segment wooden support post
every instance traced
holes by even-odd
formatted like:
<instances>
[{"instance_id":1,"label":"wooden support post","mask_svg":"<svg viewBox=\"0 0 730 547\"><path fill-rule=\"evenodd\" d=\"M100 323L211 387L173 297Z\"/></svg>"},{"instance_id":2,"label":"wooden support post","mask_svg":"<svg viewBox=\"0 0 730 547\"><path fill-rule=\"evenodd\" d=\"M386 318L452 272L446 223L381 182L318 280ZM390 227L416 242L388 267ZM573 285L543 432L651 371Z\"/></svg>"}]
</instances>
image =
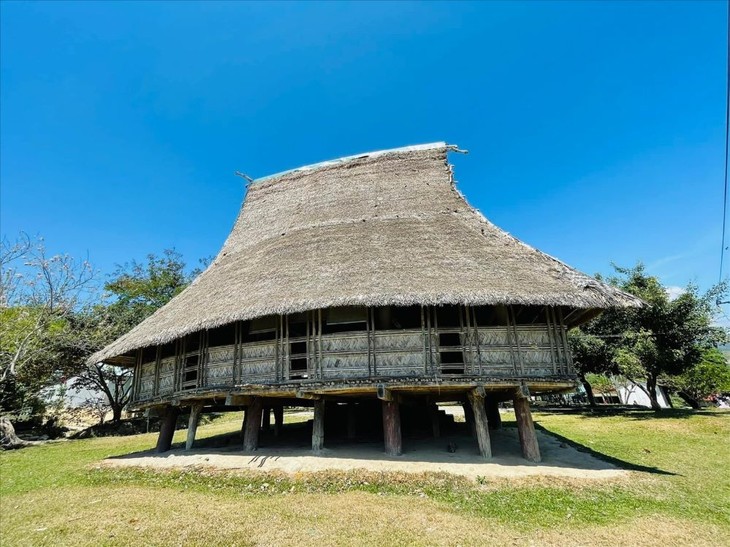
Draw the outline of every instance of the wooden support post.
<instances>
[{"instance_id":1,"label":"wooden support post","mask_svg":"<svg viewBox=\"0 0 730 547\"><path fill-rule=\"evenodd\" d=\"M393 456L397 456L402 454L402 448L401 425L399 403L392 401L388 401L382 400L384 441L386 454Z\"/></svg>"},{"instance_id":2,"label":"wooden support post","mask_svg":"<svg viewBox=\"0 0 730 547\"><path fill-rule=\"evenodd\" d=\"M246 411L246 416L244 428L244 437L243 450L249 452L257 450L262 412L262 401L260 397L253 397L251 402Z\"/></svg>"},{"instance_id":3,"label":"wooden support post","mask_svg":"<svg viewBox=\"0 0 730 547\"><path fill-rule=\"evenodd\" d=\"M312 437L312 450L314 453L318 453L324 448L324 426L325 406L325 402L322 398L314 402L314 415Z\"/></svg>"},{"instance_id":4,"label":"wooden support post","mask_svg":"<svg viewBox=\"0 0 730 547\"><path fill-rule=\"evenodd\" d=\"M347 403L347 438L351 440L356 438L356 407L355 403Z\"/></svg>"},{"instance_id":5,"label":"wooden support post","mask_svg":"<svg viewBox=\"0 0 730 547\"><path fill-rule=\"evenodd\" d=\"M170 450L176 426L177 419L179 414L179 407L170 407L172 406L166 408L162 416L161 417L160 430L156 447L156 452L161 453Z\"/></svg>"},{"instance_id":6,"label":"wooden support post","mask_svg":"<svg viewBox=\"0 0 730 547\"><path fill-rule=\"evenodd\" d=\"M472 437L476 436L476 432L474 418L474 413L471 406L468 402L462 404L464 412L465 417L465 421L469 432Z\"/></svg>"},{"instance_id":7,"label":"wooden support post","mask_svg":"<svg viewBox=\"0 0 730 547\"><path fill-rule=\"evenodd\" d=\"M437 404L433 404L429 405L433 436L435 438L440 438L440 412Z\"/></svg>"},{"instance_id":8,"label":"wooden support post","mask_svg":"<svg viewBox=\"0 0 730 547\"><path fill-rule=\"evenodd\" d=\"M520 443L521 444L523 457L529 461L536 462L541 462L541 456L532 417L529 403L529 399L518 393L513 400L516 419Z\"/></svg>"},{"instance_id":9,"label":"wooden support post","mask_svg":"<svg viewBox=\"0 0 730 547\"><path fill-rule=\"evenodd\" d=\"M283 411L284 409L282 404L273 408L274 418L274 434L277 438L280 435L283 424Z\"/></svg>"},{"instance_id":10,"label":"wooden support post","mask_svg":"<svg viewBox=\"0 0 730 547\"><path fill-rule=\"evenodd\" d=\"M193 447L195 439L198 424L201 412L203 407L202 403L199 403L191 405L190 412L185 450L189 450Z\"/></svg>"},{"instance_id":11,"label":"wooden support post","mask_svg":"<svg viewBox=\"0 0 730 547\"><path fill-rule=\"evenodd\" d=\"M468 393L468 398L473 414L474 422L480 453L484 459L489 459L492 457L492 451L485 405L485 400L477 390L473 390Z\"/></svg>"},{"instance_id":12,"label":"wooden support post","mask_svg":"<svg viewBox=\"0 0 730 547\"><path fill-rule=\"evenodd\" d=\"M267 407L263 409L262 420L262 430L266 432L270 431L271 427L271 407Z\"/></svg>"},{"instance_id":13,"label":"wooden support post","mask_svg":"<svg viewBox=\"0 0 730 547\"><path fill-rule=\"evenodd\" d=\"M489 429L493 430L497 430L501 429L501 416L499 410L499 402L495 397L491 396L487 396L485 399L486 410L489 427Z\"/></svg>"}]
</instances>

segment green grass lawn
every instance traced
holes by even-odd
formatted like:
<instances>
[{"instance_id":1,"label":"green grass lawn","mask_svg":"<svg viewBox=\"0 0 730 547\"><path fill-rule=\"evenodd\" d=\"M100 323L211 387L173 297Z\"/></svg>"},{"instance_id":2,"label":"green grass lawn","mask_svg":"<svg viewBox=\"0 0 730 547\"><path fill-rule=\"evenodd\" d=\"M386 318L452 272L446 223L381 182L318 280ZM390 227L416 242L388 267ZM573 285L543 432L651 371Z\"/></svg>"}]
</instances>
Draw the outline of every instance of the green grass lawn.
<instances>
[{"instance_id":1,"label":"green grass lawn","mask_svg":"<svg viewBox=\"0 0 730 547\"><path fill-rule=\"evenodd\" d=\"M627 478L602 481L549 478L482 480L476 482L446 474L388 474L359 471L288 475L251 472L215 472L203 470L153 471L99 467L103 458L152 448L156 434L59 442L0 454L0 544L5 545L116 545L139 544L231 545L432 544L573 544L722 545L730 532L730 412L667 410L658 415L647 411L593 414L589 412L536 412L534 417L539 426L595 453L632 469ZM215 436L240 429L240 415L231 415L199 428L199 437ZM179 431L174 441L184 441L185 431Z\"/></svg>"}]
</instances>

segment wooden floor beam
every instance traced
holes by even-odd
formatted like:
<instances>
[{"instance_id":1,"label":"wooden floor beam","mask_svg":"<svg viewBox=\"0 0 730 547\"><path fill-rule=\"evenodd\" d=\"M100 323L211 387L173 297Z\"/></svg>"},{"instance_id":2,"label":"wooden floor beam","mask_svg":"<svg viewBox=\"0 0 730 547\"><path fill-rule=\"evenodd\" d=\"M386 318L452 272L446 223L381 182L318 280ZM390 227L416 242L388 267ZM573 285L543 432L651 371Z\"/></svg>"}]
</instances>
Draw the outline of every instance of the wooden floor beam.
<instances>
[{"instance_id":1,"label":"wooden floor beam","mask_svg":"<svg viewBox=\"0 0 730 547\"><path fill-rule=\"evenodd\" d=\"M191 450L194 444L198 423L203 407L202 402L197 404L193 404L190 408L190 413L186 441L185 450Z\"/></svg>"},{"instance_id":2,"label":"wooden floor beam","mask_svg":"<svg viewBox=\"0 0 730 547\"><path fill-rule=\"evenodd\" d=\"M513 400L518 431L523 457L529 461L534 462L541 462L541 456L530 408L529 399L518 393Z\"/></svg>"},{"instance_id":3,"label":"wooden floor beam","mask_svg":"<svg viewBox=\"0 0 730 547\"><path fill-rule=\"evenodd\" d=\"M398 456L402 454L402 445L401 424L399 402L382 400L384 442L386 454L393 456Z\"/></svg>"}]
</instances>

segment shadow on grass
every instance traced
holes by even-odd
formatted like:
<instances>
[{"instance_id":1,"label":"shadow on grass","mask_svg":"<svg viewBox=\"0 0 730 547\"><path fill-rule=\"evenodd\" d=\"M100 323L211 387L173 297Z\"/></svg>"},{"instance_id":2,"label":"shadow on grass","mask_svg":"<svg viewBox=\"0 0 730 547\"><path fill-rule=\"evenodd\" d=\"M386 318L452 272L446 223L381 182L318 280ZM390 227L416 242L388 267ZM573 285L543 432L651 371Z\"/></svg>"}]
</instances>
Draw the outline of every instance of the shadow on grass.
<instances>
[{"instance_id":1,"label":"shadow on grass","mask_svg":"<svg viewBox=\"0 0 730 547\"><path fill-rule=\"evenodd\" d=\"M566 415L574 415L589 418L614 417L618 416L633 420L670 419L686 419L697 416L711 416L713 417L724 414L710 409L693 410L695 409L664 409L656 411L649 408L630 406L608 405L600 405L593 408L587 406L583 407L543 407L535 406L532 410L547 414Z\"/></svg>"},{"instance_id":2,"label":"shadow on grass","mask_svg":"<svg viewBox=\"0 0 730 547\"><path fill-rule=\"evenodd\" d=\"M654 474L673 476L683 476L680 474L663 470L657 467L646 466L632 463L594 450L593 449L547 429L538 423L535 423L535 428L540 430L582 453L586 453L595 458L613 465L620 468L628 470Z\"/></svg>"}]
</instances>

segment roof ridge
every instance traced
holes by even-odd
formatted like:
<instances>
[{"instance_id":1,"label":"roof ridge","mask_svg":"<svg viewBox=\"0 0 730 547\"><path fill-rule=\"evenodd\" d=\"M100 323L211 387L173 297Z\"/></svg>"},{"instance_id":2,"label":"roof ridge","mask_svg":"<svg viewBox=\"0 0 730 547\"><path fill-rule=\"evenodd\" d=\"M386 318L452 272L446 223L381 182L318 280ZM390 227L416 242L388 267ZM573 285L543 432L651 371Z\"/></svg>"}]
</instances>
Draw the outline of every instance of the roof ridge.
<instances>
[{"instance_id":1,"label":"roof ridge","mask_svg":"<svg viewBox=\"0 0 730 547\"><path fill-rule=\"evenodd\" d=\"M457 145L450 145L443 141L388 149L356 154L328 160L298 167L268 175L256 179L250 184L255 184L277 178L282 176L299 172L311 171L344 163L358 159L369 158L374 158L391 154L422 151L435 149L458 150Z\"/></svg>"}]
</instances>

